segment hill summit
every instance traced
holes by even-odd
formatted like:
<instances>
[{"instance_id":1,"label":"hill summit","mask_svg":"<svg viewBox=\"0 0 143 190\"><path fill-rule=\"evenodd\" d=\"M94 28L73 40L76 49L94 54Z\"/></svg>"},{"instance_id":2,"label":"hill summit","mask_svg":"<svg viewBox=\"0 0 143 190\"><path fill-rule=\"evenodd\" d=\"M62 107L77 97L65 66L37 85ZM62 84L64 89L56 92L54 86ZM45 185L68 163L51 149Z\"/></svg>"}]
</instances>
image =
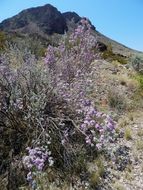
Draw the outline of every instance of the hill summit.
<instances>
[{"instance_id":1,"label":"hill summit","mask_svg":"<svg viewBox=\"0 0 143 190\"><path fill-rule=\"evenodd\" d=\"M40 32L40 31L48 34L52 34L54 32L58 33L63 34L66 29L67 31L67 27L66 22L63 16L56 8L49 4L47 4L47 5L35 8L31 8L23 11L21 12L17 15L9 19L4 20L1 24L0 27L2 30L7 31L13 31L28 32L28 33L33 31L34 32Z\"/></svg>"}]
</instances>

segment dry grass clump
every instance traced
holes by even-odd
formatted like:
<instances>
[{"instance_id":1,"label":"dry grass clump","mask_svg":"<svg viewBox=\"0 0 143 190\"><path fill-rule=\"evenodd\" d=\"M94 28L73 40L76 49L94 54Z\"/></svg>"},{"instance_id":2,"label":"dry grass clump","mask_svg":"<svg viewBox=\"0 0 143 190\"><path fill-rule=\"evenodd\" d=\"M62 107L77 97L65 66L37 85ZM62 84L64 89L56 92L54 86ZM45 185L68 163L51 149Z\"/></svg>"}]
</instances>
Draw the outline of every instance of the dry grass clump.
<instances>
[{"instance_id":1,"label":"dry grass clump","mask_svg":"<svg viewBox=\"0 0 143 190\"><path fill-rule=\"evenodd\" d=\"M103 156L98 156L92 163L88 163L87 168L90 175L89 179L91 186L91 187L96 188L98 185L99 187L99 185L101 181L103 176L104 176L105 172L105 160Z\"/></svg>"},{"instance_id":2,"label":"dry grass clump","mask_svg":"<svg viewBox=\"0 0 143 190\"><path fill-rule=\"evenodd\" d=\"M137 150L143 150L143 141L140 139L136 141L136 146Z\"/></svg>"},{"instance_id":3,"label":"dry grass clump","mask_svg":"<svg viewBox=\"0 0 143 190\"><path fill-rule=\"evenodd\" d=\"M143 137L143 129L141 128L139 128L137 132L137 134L139 137Z\"/></svg>"},{"instance_id":4,"label":"dry grass clump","mask_svg":"<svg viewBox=\"0 0 143 190\"><path fill-rule=\"evenodd\" d=\"M132 138L132 130L128 127L129 128L125 128L125 133L124 131L125 134L124 135L126 140L131 140Z\"/></svg>"},{"instance_id":5,"label":"dry grass clump","mask_svg":"<svg viewBox=\"0 0 143 190\"><path fill-rule=\"evenodd\" d=\"M113 183L114 190L126 190L126 189L121 183L117 182L116 181L114 185Z\"/></svg>"},{"instance_id":6,"label":"dry grass clump","mask_svg":"<svg viewBox=\"0 0 143 190\"><path fill-rule=\"evenodd\" d=\"M126 110L127 106L126 97L125 99L124 95L119 92L115 89L113 91L113 89L109 91L108 98L109 106L114 109L115 109L119 112L122 112Z\"/></svg>"}]
</instances>

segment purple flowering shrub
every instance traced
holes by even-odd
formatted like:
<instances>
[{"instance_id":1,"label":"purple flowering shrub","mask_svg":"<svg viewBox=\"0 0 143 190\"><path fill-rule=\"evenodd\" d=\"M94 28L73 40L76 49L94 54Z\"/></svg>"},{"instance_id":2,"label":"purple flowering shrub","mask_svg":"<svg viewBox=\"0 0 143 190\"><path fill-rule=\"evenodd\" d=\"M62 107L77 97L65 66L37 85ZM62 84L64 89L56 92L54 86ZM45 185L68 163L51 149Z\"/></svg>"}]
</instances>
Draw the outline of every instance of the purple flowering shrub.
<instances>
[{"instance_id":1,"label":"purple flowering shrub","mask_svg":"<svg viewBox=\"0 0 143 190\"><path fill-rule=\"evenodd\" d=\"M90 96L94 88L95 83L93 83L94 73L92 69L92 62L99 56L96 52L97 43L95 37L92 36L90 25L87 19L83 19L77 29L71 34L65 34L58 47L54 47L50 45L47 49L46 56L43 61L38 60L28 52L21 53L17 50L13 51L12 58L10 54L1 56L0 69L0 116L1 114L0 123L8 129L13 130L13 134L16 134L15 143L20 143L19 151L16 151L16 145L10 143L10 149L14 150L13 156L18 154L25 149L27 151L23 157L22 162L27 173L27 179L32 185L38 182L34 181L37 172L42 172L48 167L54 168L78 174L85 170L86 161L90 158L94 157L94 153L106 149L110 142L114 142L115 123L109 115L97 111L94 101Z\"/></svg>"},{"instance_id":2,"label":"purple flowering shrub","mask_svg":"<svg viewBox=\"0 0 143 190\"><path fill-rule=\"evenodd\" d=\"M50 72L53 83L56 87L57 92L62 98L68 102L68 105L72 105L72 109L77 113L74 119L75 122L78 126L78 128L83 135L84 133L86 144L92 147L96 147L97 149L101 149L106 145L108 141L112 141L112 137L115 131L115 124L111 117L105 114L98 112L95 107L93 100L90 100L90 93L92 90L94 85L92 79L94 74L92 70L92 66L91 64L94 59L98 57L98 56L95 52L97 45L96 39L91 34L91 27L87 19L82 19L81 23L75 31L70 35L65 37L58 47L48 46L45 62Z\"/></svg>"},{"instance_id":3,"label":"purple flowering shrub","mask_svg":"<svg viewBox=\"0 0 143 190\"><path fill-rule=\"evenodd\" d=\"M9 166L7 165L9 158L9 152L13 151L12 152L13 157L18 155L25 150L27 143L33 149L37 147L37 145L41 140L43 144L46 133L45 135L44 130L44 120L43 116L44 110L47 100L50 96L51 89L48 75L47 71L39 61L35 59L35 57L28 52L18 52L18 50L13 48L10 53L7 53L1 56L0 71L0 113L1 135L1 144L3 144L2 154L0 156L0 164L3 172ZM17 59L16 63L14 60L15 55ZM47 121L45 121L45 125L47 125ZM11 56L11 52L13 60L12 61Z\"/></svg>"}]
</instances>

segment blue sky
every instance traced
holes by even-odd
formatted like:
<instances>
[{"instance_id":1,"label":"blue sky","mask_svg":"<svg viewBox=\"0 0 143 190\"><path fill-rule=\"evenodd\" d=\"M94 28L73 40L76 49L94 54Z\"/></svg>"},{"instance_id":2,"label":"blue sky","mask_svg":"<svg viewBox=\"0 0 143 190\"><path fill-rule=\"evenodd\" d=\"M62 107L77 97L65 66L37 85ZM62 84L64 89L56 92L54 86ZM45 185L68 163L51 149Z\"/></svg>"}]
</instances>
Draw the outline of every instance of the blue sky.
<instances>
[{"instance_id":1,"label":"blue sky","mask_svg":"<svg viewBox=\"0 0 143 190\"><path fill-rule=\"evenodd\" d=\"M0 22L3 20L16 14L22 10L27 8L39 6L49 3L57 7L61 12L72 11L76 12L81 16L87 16L96 27L98 31L111 38L131 48L143 51L143 0L22 0L0 0Z\"/></svg>"}]
</instances>

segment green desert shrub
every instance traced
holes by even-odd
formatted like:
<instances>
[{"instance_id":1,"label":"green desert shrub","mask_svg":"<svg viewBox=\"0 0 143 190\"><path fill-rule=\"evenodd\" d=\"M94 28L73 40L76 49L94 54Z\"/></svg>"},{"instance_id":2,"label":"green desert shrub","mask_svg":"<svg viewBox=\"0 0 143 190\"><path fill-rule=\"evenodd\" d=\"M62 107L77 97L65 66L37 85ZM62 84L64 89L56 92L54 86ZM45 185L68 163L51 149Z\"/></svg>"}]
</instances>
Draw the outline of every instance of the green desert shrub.
<instances>
[{"instance_id":1,"label":"green desert shrub","mask_svg":"<svg viewBox=\"0 0 143 190\"><path fill-rule=\"evenodd\" d=\"M110 61L117 61L121 64L127 64L127 60L126 57L123 56L119 54L115 54L112 50L112 46L110 45L109 45L106 51L103 52L102 57L104 59L106 59Z\"/></svg>"},{"instance_id":2,"label":"green desert shrub","mask_svg":"<svg viewBox=\"0 0 143 190\"><path fill-rule=\"evenodd\" d=\"M126 128L125 131L125 139L127 140L131 140L132 138L132 132L130 128Z\"/></svg>"},{"instance_id":3,"label":"green desert shrub","mask_svg":"<svg viewBox=\"0 0 143 190\"><path fill-rule=\"evenodd\" d=\"M140 89L143 89L143 74L140 73L135 75L135 79L138 81Z\"/></svg>"},{"instance_id":4,"label":"green desert shrub","mask_svg":"<svg viewBox=\"0 0 143 190\"><path fill-rule=\"evenodd\" d=\"M98 172L93 172L90 177L90 181L91 187L95 188L99 185L101 181L100 176Z\"/></svg>"},{"instance_id":5,"label":"green desert shrub","mask_svg":"<svg viewBox=\"0 0 143 190\"><path fill-rule=\"evenodd\" d=\"M135 70L136 71L142 74L143 74L143 56L135 56L131 58L131 62L132 66Z\"/></svg>"},{"instance_id":6,"label":"green desert shrub","mask_svg":"<svg viewBox=\"0 0 143 190\"><path fill-rule=\"evenodd\" d=\"M98 155L96 159L91 163L89 163L87 167L88 169L88 171L90 175L89 174L89 179L91 187L96 188L99 186L102 179L104 177L105 171L106 170L104 165L105 161L105 158L103 156L99 155Z\"/></svg>"}]
</instances>

